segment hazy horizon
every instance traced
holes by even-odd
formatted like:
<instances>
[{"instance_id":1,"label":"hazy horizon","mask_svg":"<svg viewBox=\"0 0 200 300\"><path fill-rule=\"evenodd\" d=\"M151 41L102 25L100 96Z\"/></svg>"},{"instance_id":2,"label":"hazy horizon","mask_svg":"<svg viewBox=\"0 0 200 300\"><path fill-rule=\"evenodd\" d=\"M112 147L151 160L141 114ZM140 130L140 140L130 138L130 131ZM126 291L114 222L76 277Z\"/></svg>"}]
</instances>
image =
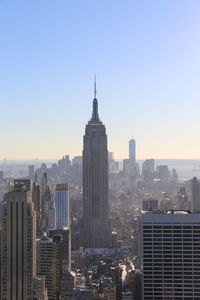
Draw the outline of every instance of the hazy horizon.
<instances>
[{"instance_id":1,"label":"hazy horizon","mask_svg":"<svg viewBox=\"0 0 200 300\"><path fill-rule=\"evenodd\" d=\"M61 157L51 158L41 158L39 157L34 159L34 158L21 159L13 158L10 159L6 158L0 159L0 164L4 163L4 161L8 162L9 161L39 161L37 162L46 161L56 161L60 160L63 156L68 155L67 152L66 154L59 156ZM149 157L145 158L138 159L135 161L141 162L139 161L144 161L147 159L153 159L156 161L162 160L166 160L185 161L200 161L200 158L165 158L160 158ZM128 156L123 158L118 158L114 157L115 160L118 161L123 161L123 159L128 159ZM82 156L81 154L79 155L69 155L70 159L72 159L76 156Z\"/></svg>"},{"instance_id":2,"label":"hazy horizon","mask_svg":"<svg viewBox=\"0 0 200 300\"><path fill-rule=\"evenodd\" d=\"M200 176L200 159L155 159L155 167L159 166L160 165L168 165L169 170L171 171L175 168L177 171L180 180L188 180L194 177L195 176L199 178ZM42 163L46 163L47 167L51 169L52 163L57 163L58 159L59 158L54 158L56 159L38 159L37 161L32 159L33 160L0 160L0 171L2 170L4 171L6 176L11 176L8 174L11 174L17 167L20 171L20 175L17 174L19 173L15 173L16 177L22 176L27 176L28 174L28 165L35 165L36 168L39 168ZM119 169L122 170L123 168L123 161L120 159L116 159L119 163ZM145 160L137 160L138 164L139 162L140 172L142 169L142 164ZM69 157L72 158L74 157Z\"/></svg>"}]
</instances>

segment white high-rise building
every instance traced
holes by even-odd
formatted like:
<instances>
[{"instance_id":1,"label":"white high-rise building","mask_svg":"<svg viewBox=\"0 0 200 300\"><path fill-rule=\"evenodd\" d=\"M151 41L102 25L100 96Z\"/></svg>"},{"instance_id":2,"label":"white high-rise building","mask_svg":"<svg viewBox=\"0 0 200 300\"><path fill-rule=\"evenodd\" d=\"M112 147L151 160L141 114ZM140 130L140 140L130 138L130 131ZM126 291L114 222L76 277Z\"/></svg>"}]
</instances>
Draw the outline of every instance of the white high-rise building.
<instances>
[{"instance_id":1,"label":"white high-rise building","mask_svg":"<svg viewBox=\"0 0 200 300\"><path fill-rule=\"evenodd\" d=\"M193 214L191 213L176 211L167 213L151 212L141 215L140 220L140 235L139 239L140 247L140 253L142 277L142 300L195 300L200 299L200 214Z\"/></svg>"},{"instance_id":2,"label":"white high-rise building","mask_svg":"<svg viewBox=\"0 0 200 300\"><path fill-rule=\"evenodd\" d=\"M69 205L69 196L68 185L66 184L57 184L56 187L55 196L55 200L56 224L56 228L59 229L70 226L70 222Z\"/></svg>"}]
</instances>

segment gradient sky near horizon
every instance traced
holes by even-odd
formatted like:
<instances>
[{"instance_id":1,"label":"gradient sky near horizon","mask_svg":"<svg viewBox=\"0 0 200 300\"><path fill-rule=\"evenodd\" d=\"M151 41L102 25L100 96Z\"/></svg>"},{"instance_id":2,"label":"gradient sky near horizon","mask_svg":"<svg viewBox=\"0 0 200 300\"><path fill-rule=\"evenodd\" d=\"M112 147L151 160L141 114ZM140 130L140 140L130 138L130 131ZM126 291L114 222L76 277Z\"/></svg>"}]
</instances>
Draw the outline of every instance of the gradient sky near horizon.
<instances>
[{"instance_id":1,"label":"gradient sky near horizon","mask_svg":"<svg viewBox=\"0 0 200 300\"><path fill-rule=\"evenodd\" d=\"M97 86L100 117L106 125L108 136L109 151L113 151L116 158L124 158L128 156L128 141L133 133L137 143L137 158L200 158L200 140L199 136L200 118L200 0L144 0L140 1L126 0L0 0L0 144L0 160L5 158L10 159L58 158L65 154L80 155L82 150L82 138L86 123L91 116L93 93L93 75L97 73Z\"/></svg>"}]
</instances>

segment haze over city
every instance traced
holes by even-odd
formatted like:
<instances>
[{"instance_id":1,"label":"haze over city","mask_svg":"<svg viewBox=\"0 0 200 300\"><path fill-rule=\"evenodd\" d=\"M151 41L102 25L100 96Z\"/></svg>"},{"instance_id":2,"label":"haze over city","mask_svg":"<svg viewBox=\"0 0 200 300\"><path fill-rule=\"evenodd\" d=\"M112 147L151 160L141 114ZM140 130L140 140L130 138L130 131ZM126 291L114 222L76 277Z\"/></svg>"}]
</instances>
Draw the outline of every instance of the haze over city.
<instances>
[{"instance_id":1,"label":"haze over city","mask_svg":"<svg viewBox=\"0 0 200 300\"><path fill-rule=\"evenodd\" d=\"M81 155L84 126L88 119L88 112L92 111L91 102L93 95L93 76L97 73L97 97L99 101L100 118L107 124L109 151L114 152L116 158L128 157L127 141L133 136L137 142L137 158L199 158L200 141L197 137L197 129L200 125L199 112L200 108L199 91L200 62L199 58L200 48L199 28L200 24L199 12L200 6L199 1L116 1L75 1L19 0L17 1L0 1L0 35L1 39L0 56L0 80L1 84L0 95L1 102L0 135L1 144L0 159L40 159L58 158L67 152L70 156Z\"/></svg>"}]
</instances>

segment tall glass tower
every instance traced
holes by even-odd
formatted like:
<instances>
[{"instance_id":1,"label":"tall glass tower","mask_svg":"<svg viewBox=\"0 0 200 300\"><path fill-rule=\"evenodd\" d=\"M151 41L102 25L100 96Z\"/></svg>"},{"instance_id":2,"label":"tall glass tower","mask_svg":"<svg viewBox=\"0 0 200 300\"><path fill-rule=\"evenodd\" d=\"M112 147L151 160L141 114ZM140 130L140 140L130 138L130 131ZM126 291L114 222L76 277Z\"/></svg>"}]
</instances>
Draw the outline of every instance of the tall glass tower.
<instances>
[{"instance_id":1,"label":"tall glass tower","mask_svg":"<svg viewBox=\"0 0 200 300\"><path fill-rule=\"evenodd\" d=\"M95 84L92 117L86 126L85 133L83 140L83 213L83 228L82 232L83 244L84 248L107 248L111 246L111 225L109 217L109 207L108 184L108 161L107 138L105 126L101 121L98 114L98 102L96 98L96 82Z\"/></svg>"},{"instance_id":2,"label":"tall glass tower","mask_svg":"<svg viewBox=\"0 0 200 300\"><path fill-rule=\"evenodd\" d=\"M136 144L135 140L132 138L129 142L129 160L133 163L137 162L136 161L136 149L135 151Z\"/></svg>"},{"instance_id":3,"label":"tall glass tower","mask_svg":"<svg viewBox=\"0 0 200 300\"><path fill-rule=\"evenodd\" d=\"M56 227L57 229L61 229L65 227L69 227L70 225L69 206L69 196L68 185L66 184L58 184L56 185L55 198L55 207L56 215L55 213L56 219Z\"/></svg>"}]
</instances>

